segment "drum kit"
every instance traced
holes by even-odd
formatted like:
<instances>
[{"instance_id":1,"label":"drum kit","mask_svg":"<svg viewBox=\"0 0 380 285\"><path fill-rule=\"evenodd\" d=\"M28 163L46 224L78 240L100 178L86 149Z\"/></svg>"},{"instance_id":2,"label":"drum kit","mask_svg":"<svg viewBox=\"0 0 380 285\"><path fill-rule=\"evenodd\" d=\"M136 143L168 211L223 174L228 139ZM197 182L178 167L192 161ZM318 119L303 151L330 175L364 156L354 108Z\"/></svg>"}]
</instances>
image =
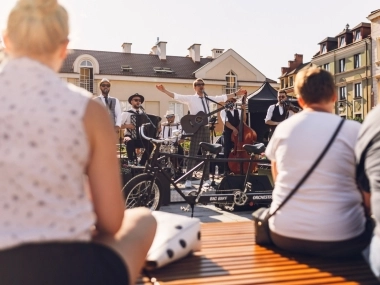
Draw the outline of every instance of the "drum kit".
<instances>
[{"instance_id":1,"label":"drum kit","mask_svg":"<svg viewBox=\"0 0 380 285\"><path fill-rule=\"evenodd\" d=\"M182 135L182 134L181 130L173 130L172 135L169 140L162 144L161 143L160 149L160 153L164 155L165 154L178 154L178 148L179 142L177 142L181 139ZM180 164L177 157L173 157L167 156L162 161L166 166L171 168L172 175L175 176L178 172L182 173Z\"/></svg>"}]
</instances>

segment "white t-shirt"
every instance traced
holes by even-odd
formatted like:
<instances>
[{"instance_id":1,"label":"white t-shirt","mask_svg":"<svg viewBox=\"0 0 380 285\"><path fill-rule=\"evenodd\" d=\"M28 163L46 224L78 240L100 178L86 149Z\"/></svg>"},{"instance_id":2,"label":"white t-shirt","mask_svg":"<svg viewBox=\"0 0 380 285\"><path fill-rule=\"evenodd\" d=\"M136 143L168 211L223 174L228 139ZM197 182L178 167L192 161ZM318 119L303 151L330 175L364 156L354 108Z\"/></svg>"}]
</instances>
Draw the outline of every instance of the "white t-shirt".
<instances>
[{"instance_id":1,"label":"white t-shirt","mask_svg":"<svg viewBox=\"0 0 380 285\"><path fill-rule=\"evenodd\" d=\"M331 147L317 167L305 182L290 199L270 220L270 229L277 234L293 238L317 241L338 241L353 238L363 232L365 219L361 195L356 185L355 176L355 161L354 148L360 124L354 121L346 120ZM339 124L340 118L332 113L303 111L281 123L277 128L267 147L266 154L269 159L276 162L278 174L273 192L273 201L271 205L271 213L275 210L300 180L318 157L330 139Z\"/></svg>"}]
</instances>

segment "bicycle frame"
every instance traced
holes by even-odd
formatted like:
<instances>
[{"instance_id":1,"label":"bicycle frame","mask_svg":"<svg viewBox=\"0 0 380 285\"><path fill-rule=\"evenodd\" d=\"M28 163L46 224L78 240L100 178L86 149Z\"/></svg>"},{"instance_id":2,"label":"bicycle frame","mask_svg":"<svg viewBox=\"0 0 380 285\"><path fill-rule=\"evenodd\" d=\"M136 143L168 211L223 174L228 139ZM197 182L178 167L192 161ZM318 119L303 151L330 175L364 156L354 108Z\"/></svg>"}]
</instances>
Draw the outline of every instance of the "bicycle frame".
<instances>
[{"instance_id":1,"label":"bicycle frame","mask_svg":"<svg viewBox=\"0 0 380 285\"><path fill-rule=\"evenodd\" d=\"M244 186L244 192L239 189L229 189L233 193L227 194L203 194L204 190L202 188L205 177L205 169L206 162L219 161L225 160L226 161L231 161L231 159L217 159L213 158L213 154L207 154L206 157L196 157L180 155L176 154L160 153L160 148L161 144L169 140L165 139L159 140L151 138L145 136L143 129L144 125L140 127L141 136L153 143L153 150L145 165L144 173L150 173L152 176L148 190L151 191L158 174L160 171L174 188L179 195L188 203L192 210L191 216L193 216L194 206L198 203L212 203L229 202L235 205L235 196L234 191L239 191L247 195L247 202L253 201L270 202L272 198L272 191L263 191L251 193L246 193L250 188L249 183L247 184L249 173L247 172L245 176ZM201 161L199 163L176 180L174 180L164 171L159 161L167 157L172 157L192 159ZM198 167L203 167L203 172L199 187L194 196L187 196L178 188L177 183L192 174ZM245 162L249 161L249 170L253 163L259 161L254 159L254 155L251 155L251 159L233 159L233 161L240 162Z\"/></svg>"}]
</instances>

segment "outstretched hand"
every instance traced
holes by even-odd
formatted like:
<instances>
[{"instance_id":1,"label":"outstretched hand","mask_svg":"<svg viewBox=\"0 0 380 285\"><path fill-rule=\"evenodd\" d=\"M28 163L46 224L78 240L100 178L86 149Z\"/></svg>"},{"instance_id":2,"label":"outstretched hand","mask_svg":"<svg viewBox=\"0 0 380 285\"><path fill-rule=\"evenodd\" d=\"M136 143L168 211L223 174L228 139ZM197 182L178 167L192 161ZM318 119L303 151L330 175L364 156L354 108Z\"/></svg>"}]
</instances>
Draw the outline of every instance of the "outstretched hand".
<instances>
[{"instance_id":1,"label":"outstretched hand","mask_svg":"<svg viewBox=\"0 0 380 285\"><path fill-rule=\"evenodd\" d=\"M247 95L247 90L243 89L239 89L236 93L236 95Z\"/></svg>"},{"instance_id":2,"label":"outstretched hand","mask_svg":"<svg viewBox=\"0 0 380 285\"><path fill-rule=\"evenodd\" d=\"M166 90L164 86L161 84L157 84L156 87L159 91L164 92Z\"/></svg>"}]
</instances>

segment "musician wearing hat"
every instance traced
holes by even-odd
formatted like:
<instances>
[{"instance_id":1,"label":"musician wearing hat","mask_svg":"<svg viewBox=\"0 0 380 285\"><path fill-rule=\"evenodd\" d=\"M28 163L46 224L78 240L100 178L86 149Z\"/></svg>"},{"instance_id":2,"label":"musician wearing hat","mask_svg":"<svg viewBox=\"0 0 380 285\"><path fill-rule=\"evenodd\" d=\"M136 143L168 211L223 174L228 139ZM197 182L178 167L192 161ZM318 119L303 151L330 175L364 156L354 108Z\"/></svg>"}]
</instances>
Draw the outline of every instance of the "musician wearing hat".
<instances>
[{"instance_id":1,"label":"musician wearing hat","mask_svg":"<svg viewBox=\"0 0 380 285\"><path fill-rule=\"evenodd\" d=\"M109 94L111 88L111 84L109 80L107 78L103 78L100 82L99 86L101 91L101 95L100 95L94 99L99 101L106 106L111 118L112 123L113 122L116 131L120 131L119 130L121 126L121 110L120 103L118 99L114 97L110 97Z\"/></svg>"},{"instance_id":2,"label":"musician wearing hat","mask_svg":"<svg viewBox=\"0 0 380 285\"><path fill-rule=\"evenodd\" d=\"M160 138L166 139L167 138L172 138L176 130L182 131L180 123L176 122L175 121L175 117L176 119L174 112L170 110L166 112L165 117L167 121L162 123L161 126ZM182 155L184 154L184 150L180 144L180 140L178 138L172 139L173 145L174 146L178 148L177 153L177 154ZM178 161L174 161L174 164L180 169L183 159L178 159Z\"/></svg>"},{"instance_id":3,"label":"musician wearing hat","mask_svg":"<svg viewBox=\"0 0 380 285\"><path fill-rule=\"evenodd\" d=\"M131 109L122 113L121 123L121 129L124 129L124 141L126 145L128 159L131 164L136 160L136 155L135 148L145 148L144 152L141 159L140 164L144 165L149 156L152 149L151 143L146 140L142 139L136 139L136 121L133 121L137 119L136 115L141 115L142 113L141 106L144 101L144 97L136 92L128 98L128 101L131 106Z\"/></svg>"}]
</instances>

